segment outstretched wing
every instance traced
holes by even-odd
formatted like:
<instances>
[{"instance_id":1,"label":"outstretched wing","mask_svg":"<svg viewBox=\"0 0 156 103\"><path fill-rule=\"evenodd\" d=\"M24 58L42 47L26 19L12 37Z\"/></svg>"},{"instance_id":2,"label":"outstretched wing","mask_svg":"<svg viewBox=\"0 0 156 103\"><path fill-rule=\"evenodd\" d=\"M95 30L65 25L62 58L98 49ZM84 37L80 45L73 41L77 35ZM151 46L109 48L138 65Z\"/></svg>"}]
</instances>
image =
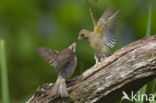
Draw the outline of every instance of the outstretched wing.
<instances>
[{"instance_id":1,"label":"outstretched wing","mask_svg":"<svg viewBox=\"0 0 156 103\"><path fill-rule=\"evenodd\" d=\"M115 31L117 26L118 18L120 11L119 9L116 13L112 8L107 8L103 15L102 16L97 23L97 27L99 28L99 31L103 40L105 41L108 46L112 48L115 44Z\"/></svg>"},{"instance_id":2,"label":"outstretched wing","mask_svg":"<svg viewBox=\"0 0 156 103\"><path fill-rule=\"evenodd\" d=\"M59 51L52 50L47 48L41 47L37 47L39 48L36 48L37 53L45 60L51 64L52 66L56 67L57 63L55 61L56 57L59 52Z\"/></svg>"}]
</instances>

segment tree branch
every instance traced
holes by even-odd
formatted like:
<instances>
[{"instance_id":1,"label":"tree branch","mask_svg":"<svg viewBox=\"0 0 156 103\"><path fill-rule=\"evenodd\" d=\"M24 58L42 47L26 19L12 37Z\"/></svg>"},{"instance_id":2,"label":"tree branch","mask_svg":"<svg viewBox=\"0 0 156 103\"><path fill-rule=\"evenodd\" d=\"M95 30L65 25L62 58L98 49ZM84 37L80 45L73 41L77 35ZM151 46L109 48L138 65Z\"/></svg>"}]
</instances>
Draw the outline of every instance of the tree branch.
<instances>
[{"instance_id":1,"label":"tree branch","mask_svg":"<svg viewBox=\"0 0 156 103\"><path fill-rule=\"evenodd\" d=\"M69 93L69 98L52 97L46 93L52 88L53 84L46 84L42 87L38 89L37 90L33 96L31 97L27 103L74 103L86 103L91 103L105 101L105 103L112 103L118 98L122 95L122 91L125 91L126 93L130 93L130 91L136 91L148 82L150 82L156 75L156 36L150 36L152 37L147 37L141 40L139 40L124 47L114 53L114 54L102 61L98 64L85 71L82 75L73 79L69 81L68 81L67 85Z\"/></svg>"}]
</instances>

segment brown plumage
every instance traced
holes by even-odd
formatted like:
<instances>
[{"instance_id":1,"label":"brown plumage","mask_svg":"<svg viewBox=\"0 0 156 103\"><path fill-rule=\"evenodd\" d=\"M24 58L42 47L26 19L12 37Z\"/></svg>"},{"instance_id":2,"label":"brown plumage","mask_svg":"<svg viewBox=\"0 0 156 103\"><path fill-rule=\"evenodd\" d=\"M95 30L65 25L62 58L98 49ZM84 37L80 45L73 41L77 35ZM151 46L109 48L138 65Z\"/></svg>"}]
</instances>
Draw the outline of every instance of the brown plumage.
<instances>
[{"instance_id":1,"label":"brown plumage","mask_svg":"<svg viewBox=\"0 0 156 103\"><path fill-rule=\"evenodd\" d=\"M68 92L66 86L66 79L71 77L76 67L77 63L77 58L75 52L76 48L76 44L74 42L72 45L67 48L64 49L59 52L60 51L52 50L47 48L41 47L36 48L36 50L41 57L51 64L51 66L54 66L58 74L58 78L57 78L56 82L52 88L50 92L52 96L53 95L59 96L60 95L62 97L68 97Z\"/></svg>"}]
</instances>

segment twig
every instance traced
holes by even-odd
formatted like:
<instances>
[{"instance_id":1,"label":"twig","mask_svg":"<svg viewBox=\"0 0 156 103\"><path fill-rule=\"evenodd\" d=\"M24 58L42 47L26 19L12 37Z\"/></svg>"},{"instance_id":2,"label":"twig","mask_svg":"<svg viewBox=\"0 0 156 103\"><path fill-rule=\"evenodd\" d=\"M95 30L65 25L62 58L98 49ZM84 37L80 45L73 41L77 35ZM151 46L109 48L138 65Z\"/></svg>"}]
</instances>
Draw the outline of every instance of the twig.
<instances>
[{"instance_id":1,"label":"twig","mask_svg":"<svg viewBox=\"0 0 156 103\"><path fill-rule=\"evenodd\" d=\"M88 0L85 0L88 6L90 14L94 27L95 27L96 23L92 9Z\"/></svg>"}]
</instances>

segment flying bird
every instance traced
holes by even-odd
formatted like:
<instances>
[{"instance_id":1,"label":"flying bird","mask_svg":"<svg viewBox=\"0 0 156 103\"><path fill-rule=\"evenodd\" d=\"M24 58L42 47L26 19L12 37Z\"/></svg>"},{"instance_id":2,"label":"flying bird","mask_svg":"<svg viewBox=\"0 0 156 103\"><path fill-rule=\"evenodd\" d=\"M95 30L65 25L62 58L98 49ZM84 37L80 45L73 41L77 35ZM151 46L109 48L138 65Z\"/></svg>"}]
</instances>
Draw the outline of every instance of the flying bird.
<instances>
[{"instance_id":1,"label":"flying bird","mask_svg":"<svg viewBox=\"0 0 156 103\"><path fill-rule=\"evenodd\" d=\"M69 96L66 86L66 79L70 78L72 75L76 67L77 63L76 50L76 43L74 43L67 48L65 48L59 52L60 51L52 50L47 48L41 47L36 48L37 53L45 60L51 64L55 69L57 71L58 75L56 82L50 91L51 96L52 95L64 97L68 97Z\"/></svg>"},{"instance_id":2,"label":"flying bird","mask_svg":"<svg viewBox=\"0 0 156 103\"><path fill-rule=\"evenodd\" d=\"M78 40L84 39L88 40L89 43L93 50L95 54L95 59L97 64L100 61L98 60L104 59L110 55L111 53L110 49L113 48L116 42L115 35L115 31L117 26L118 18L120 11L119 9L116 13L115 10L111 8L107 8L106 10L100 19L99 19L94 27L94 29L95 30L91 31L84 29L82 29L79 33Z\"/></svg>"}]
</instances>

